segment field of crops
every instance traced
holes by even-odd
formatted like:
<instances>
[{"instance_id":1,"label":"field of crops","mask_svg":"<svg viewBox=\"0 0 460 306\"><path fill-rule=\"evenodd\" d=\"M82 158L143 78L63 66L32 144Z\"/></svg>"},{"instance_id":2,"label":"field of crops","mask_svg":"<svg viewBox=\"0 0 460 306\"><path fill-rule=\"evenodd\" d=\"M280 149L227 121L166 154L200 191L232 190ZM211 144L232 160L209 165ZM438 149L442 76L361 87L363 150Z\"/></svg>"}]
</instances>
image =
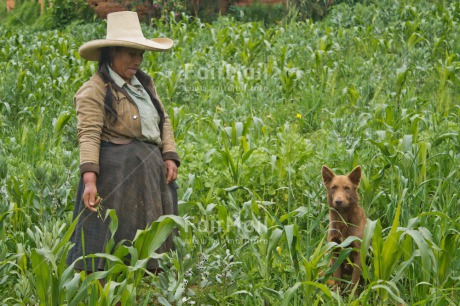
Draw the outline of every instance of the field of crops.
<instances>
[{"instance_id":1,"label":"field of crops","mask_svg":"<svg viewBox=\"0 0 460 306\"><path fill-rule=\"evenodd\" d=\"M73 93L94 73L95 65L81 59L76 51L83 42L105 36L104 24L73 24L62 30L44 31L0 26L0 163L0 298L4 305L111 305L120 300L125 305L143 304L178 305L318 305L456 305L460 299L460 1L407 1L384 0L352 7L345 4L336 5L325 20L318 22L287 22L269 26L256 23L240 23L225 17L210 25L185 17L179 22L158 22L154 28L144 28L147 37L166 36L175 40L174 50L166 53L145 53L143 68L152 75L172 121L182 162L179 181L180 216L162 218L137 236L130 246L108 244L107 253L97 255L108 259L107 271L86 275L66 266L64 259L71 245L68 241L75 225L71 215L80 175ZM328 208L320 171L323 163L338 173L346 173L361 164L364 173L359 191L368 220L360 255L368 260L363 269L364 286L356 294L339 294L326 285L334 270L329 268L330 251L339 245L326 242ZM175 226L179 230L175 252L159 255L153 250ZM157 276L142 277L147 257L159 256L165 271ZM110 217L113 231L117 228L116 216L112 210ZM131 253L129 265L119 259ZM101 277L107 280L104 288L100 283ZM352 251L344 247L341 256Z\"/></svg>"}]
</instances>

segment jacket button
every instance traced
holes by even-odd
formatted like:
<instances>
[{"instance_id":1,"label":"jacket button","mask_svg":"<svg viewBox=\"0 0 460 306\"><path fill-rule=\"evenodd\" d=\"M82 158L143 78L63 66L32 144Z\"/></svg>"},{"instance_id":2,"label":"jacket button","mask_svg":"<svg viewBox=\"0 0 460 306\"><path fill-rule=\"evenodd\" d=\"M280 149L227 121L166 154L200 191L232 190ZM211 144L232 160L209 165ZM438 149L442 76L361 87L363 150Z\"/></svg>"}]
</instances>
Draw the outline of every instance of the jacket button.
<instances>
[{"instance_id":1,"label":"jacket button","mask_svg":"<svg viewBox=\"0 0 460 306\"><path fill-rule=\"evenodd\" d=\"M132 119L133 117L133 120L135 120L139 117L137 115L133 115Z\"/></svg>"}]
</instances>

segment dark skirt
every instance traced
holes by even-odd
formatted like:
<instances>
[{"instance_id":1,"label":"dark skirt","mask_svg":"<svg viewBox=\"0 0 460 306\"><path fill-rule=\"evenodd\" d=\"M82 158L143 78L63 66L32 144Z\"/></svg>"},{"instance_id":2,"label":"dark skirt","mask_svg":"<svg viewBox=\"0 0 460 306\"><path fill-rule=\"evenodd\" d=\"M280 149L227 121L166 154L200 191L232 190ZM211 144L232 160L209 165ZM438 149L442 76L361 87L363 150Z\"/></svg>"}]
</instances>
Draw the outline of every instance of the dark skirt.
<instances>
[{"instance_id":1,"label":"dark skirt","mask_svg":"<svg viewBox=\"0 0 460 306\"><path fill-rule=\"evenodd\" d=\"M105 142L101 142L100 159L100 171L96 183L99 196L103 199L101 203L103 208L101 213L103 218L98 218L97 214L86 209L82 200L84 185L81 178L79 185L74 212L74 218L83 211L71 240L75 244L68 253L67 261L68 265L84 254L106 253L106 244L112 235L109 228L110 218L104 221L106 209L115 209L118 219L118 228L114 237L115 243L125 240L133 241L137 230L143 229L163 215L170 214L177 214L177 196L175 183L170 184L166 183L165 167L159 146L136 140L128 144L121 145ZM87 258L85 263L81 260L74 265L76 269L89 271L96 270L103 270L105 265L104 259L96 259ZM173 249L172 234L156 252L161 254ZM158 269L158 262L150 259L147 269ZM81 240L83 231L84 242Z\"/></svg>"}]
</instances>

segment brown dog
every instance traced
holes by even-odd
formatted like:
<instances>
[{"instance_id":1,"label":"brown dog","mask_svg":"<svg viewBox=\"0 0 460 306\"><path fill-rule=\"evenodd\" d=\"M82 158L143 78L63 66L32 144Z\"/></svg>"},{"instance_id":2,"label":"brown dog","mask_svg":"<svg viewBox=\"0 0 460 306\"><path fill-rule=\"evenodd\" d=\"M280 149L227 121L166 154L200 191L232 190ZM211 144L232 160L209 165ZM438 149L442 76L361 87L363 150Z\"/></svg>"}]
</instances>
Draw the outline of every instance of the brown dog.
<instances>
[{"instance_id":1,"label":"brown dog","mask_svg":"<svg viewBox=\"0 0 460 306\"><path fill-rule=\"evenodd\" d=\"M342 243L348 236L355 236L362 239L366 222L366 216L364 210L359 204L359 196L357 192L361 177L361 167L357 166L354 170L347 175L337 175L327 167L323 165L322 170L322 177L327 190L327 200L329 207L329 222L328 241L331 242ZM360 241L353 241L350 246L354 249L350 256L351 264L345 260L341 265L333 274L336 280L334 284L339 287L343 275L351 273L351 280L352 286L359 282L362 268L361 259L359 252L361 245ZM336 249L333 254L330 264L332 267L341 251Z\"/></svg>"}]
</instances>

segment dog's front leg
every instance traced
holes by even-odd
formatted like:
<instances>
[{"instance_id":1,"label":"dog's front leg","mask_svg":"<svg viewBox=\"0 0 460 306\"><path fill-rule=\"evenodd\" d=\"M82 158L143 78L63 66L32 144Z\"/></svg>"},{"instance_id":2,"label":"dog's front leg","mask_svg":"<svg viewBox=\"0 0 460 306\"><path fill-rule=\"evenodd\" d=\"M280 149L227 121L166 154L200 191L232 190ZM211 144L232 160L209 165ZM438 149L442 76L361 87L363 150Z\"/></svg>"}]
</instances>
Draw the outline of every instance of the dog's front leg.
<instances>
[{"instance_id":1,"label":"dog's front leg","mask_svg":"<svg viewBox=\"0 0 460 306\"><path fill-rule=\"evenodd\" d=\"M356 251L353 251L351 257L352 255L353 269L351 281L353 286L358 283L359 283L361 275L362 269L362 264L361 260L360 253Z\"/></svg>"},{"instance_id":2,"label":"dog's front leg","mask_svg":"<svg viewBox=\"0 0 460 306\"><path fill-rule=\"evenodd\" d=\"M333 273L333 280L329 283L331 284L333 288L339 288L341 284L342 272L342 265L341 263ZM340 250L341 249L337 248L332 251L332 259L331 257L329 268L333 267L336 262L338 258L340 253ZM338 239L330 239L336 243L340 243L336 241L341 241Z\"/></svg>"}]
</instances>

